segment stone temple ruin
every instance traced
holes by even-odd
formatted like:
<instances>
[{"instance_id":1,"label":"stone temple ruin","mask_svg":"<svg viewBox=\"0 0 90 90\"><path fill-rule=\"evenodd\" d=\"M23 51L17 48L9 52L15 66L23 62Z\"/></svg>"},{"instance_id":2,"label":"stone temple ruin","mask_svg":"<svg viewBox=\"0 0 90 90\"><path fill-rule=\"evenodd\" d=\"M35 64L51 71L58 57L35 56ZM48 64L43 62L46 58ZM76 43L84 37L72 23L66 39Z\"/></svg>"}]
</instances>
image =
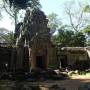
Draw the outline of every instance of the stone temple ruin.
<instances>
[{"instance_id":1,"label":"stone temple ruin","mask_svg":"<svg viewBox=\"0 0 90 90\"><path fill-rule=\"evenodd\" d=\"M42 11L38 10L34 10L33 12L32 10L32 14L30 19L26 19L29 20L31 20L31 23L30 21L26 21L29 23L27 29L29 32L28 34L29 38L28 40L31 42L29 42L30 48L30 57L29 59L31 64L31 68L34 69L36 68L47 69L48 65L49 57L49 48L51 48L50 36L50 32L49 28L47 28L48 19L47 21L46 17ZM28 16L25 18L28 18L29 14Z\"/></svg>"},{"instance_id":2,"label":"stone temple ruin","mask_svg":"<svg viewBox=\"0 0 90 90\"><path fill-rule=\"evenodd\" d=\"M10 60L10 64L7 60L5 63L7 63L9 66L9 70L16 70L21 69L25 71L28 71L33 70L38 68L43 69L47 69L51 62L53 61L54 63L56 62L55 49L53 47L50 39L51 39L50 33L50 29L47 27L48 21L46 17L42 11L38 9L34 9L36 10L27 10L24 18L24 21L19 23L19 25L18 23L15 30L16 46L15 48L11 48L14 50L11 51L11 55L9 56L11 56L9 62Z\"/></svg>"},{"instance_id":3,"label":"stone temple ruin","mask_svg":"<svg viewBox=\"0 0 90 90\"><path fill-rule=\"evenodd\" d=\"M28 24L29 23L28 27L29 31L28 29L29 33L29 40L30 42L29 43L30 47L29 54L30 52L29 61L31 65L31 69L41 68L42 69L47 69L49 64L50 64L50 60L51 62L53 58L53 61L55 61L56 57L53 56L55 52L53 52L54 48L52 46L50 33L50 29L47 27L48 21L46 17L42 11L38 10L33 10L35 11L32 11L31 19L31 23L30 24L28 20Z\"/></svg>"},{"instance_id":4,"label":"stone temple ruin","mask_svg":"<svg viewBox=\"0 0 90 90\"><path fill-rule=\"evenodd\" d=\"M47 27L48 21L45 15L42 11L38 9L31 10L27 9L26 12L23 22L18 23L15 30L15 36L14 34L16 41L16 46L8 48L7 46L3 47L4 46L0 46L0 71L5 71L5 69L9 71L23 70L28 72L32 70L41 69L47 69L52 67L57 68L57 67L64 68L68 67L69 66L74 66L75 61L77 64L79 60L80 61L86 61L86 62L90 60L90 47L61 47L55 48L51 41L50 29ZM80 68L80 65L79 66Z\"/></svg>"}]
</instances>

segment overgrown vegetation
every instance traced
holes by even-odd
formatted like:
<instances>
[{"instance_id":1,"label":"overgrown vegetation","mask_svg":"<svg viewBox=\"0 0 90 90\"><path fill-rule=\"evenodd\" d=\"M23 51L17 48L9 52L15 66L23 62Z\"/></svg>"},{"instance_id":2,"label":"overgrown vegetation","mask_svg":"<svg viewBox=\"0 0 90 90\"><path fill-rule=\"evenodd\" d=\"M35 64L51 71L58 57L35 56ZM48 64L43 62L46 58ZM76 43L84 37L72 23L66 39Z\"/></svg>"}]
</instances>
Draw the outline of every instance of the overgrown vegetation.
<instances>
[{"instance_id":1,"label":"overgrown vegetation","mask_svg":"<svg viewBox=\"0 0 90 90\"><path fill-rule=\"evenodd\" d=\"M65 3L64 12L67 15L68 19L69 19L67 24L64 24L62 20L63 17L61 17L59 18L57 14L53 12L54 13L52 13L47 16L49 21L48 26L49 27L51 31L50 30L52 38L51 39L54 44L57 45L59 44L61 46L89 46L90 44L89 25L89 20L87 15L88 13L89 15L90 11L89 5L86 5L82 3L84 2L79 2L78 1L77 6L78 7L74 8L76 4L74 1L75 0L73 0L67 3ZM32 9L39 8L41 7L40 2L39 0L19 0L21 1L15 0L2 0L1 8L11 17L15 24L15 28L18 22L20 22L20 18L24 17L21 15L25 13L22 12L21 14L20 11L25 10L26 10L27 7L30 7ZM57 32L57 34L53 35L54 32ZM1 13L2 15L2 12Z\"/></svg>"}]
</instances>

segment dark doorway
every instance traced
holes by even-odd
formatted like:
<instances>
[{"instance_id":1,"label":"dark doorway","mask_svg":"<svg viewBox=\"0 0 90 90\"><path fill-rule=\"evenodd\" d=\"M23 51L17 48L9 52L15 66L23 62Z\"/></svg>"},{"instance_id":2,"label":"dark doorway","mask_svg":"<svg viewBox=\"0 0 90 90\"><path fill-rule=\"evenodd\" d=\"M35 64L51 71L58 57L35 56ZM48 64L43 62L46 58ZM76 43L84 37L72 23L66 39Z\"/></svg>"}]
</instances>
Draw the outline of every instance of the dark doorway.
<instances>
[{"instance_id":1,"label":"dark doorway","mask_svg":"<svg viewBox=\"0 0 90 90\"><path fill-rule=\"evenodd\" d=\"M67 57L68 56L64 55L60 58L61 63L61 67L64 68L68 67L67 66Z\"/></svg>"},{"instance_id":2,"label":"dark doorway","mask_svg":"<svg viewBox=\"0 0 90 90\"><path fill-rule=\"evenodd\" d=\"M43 56L36 56L36 67L39 68L44 69L45 67L45 61Z\"/></svg>"}]
</instances>

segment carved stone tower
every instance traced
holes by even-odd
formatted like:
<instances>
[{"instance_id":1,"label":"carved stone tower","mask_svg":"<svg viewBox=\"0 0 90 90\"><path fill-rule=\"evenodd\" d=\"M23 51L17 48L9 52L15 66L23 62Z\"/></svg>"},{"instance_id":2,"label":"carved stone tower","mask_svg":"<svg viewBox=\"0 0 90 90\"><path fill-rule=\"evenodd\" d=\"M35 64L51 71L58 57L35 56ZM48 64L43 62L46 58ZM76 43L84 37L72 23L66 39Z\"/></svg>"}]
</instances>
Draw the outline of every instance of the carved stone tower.
<instances>
[{"instance_id":1,"label":"carved stone tower","mask_svg":"<svg viewBox=\"0 0 90 90\"><path fill-rule=\"evenodd\" d=\"M48 55L49 49L51 45L50 40L50 31L48 27L47 28L48 19L47 21L46 17L43 12L37 9L32 11L31 20L31 25L30 23L28 28L29 28L30 45L31 46L30 49L30 59L31 69L35 69L39 68L43 69L47 69L48 65L48 61L49 61Z\"/></svg>"},{"instance_id":2,"label":"carved stone tower","mask_svg":"<svg viewBox=\"0 0 90 90\"><path fill-rule=\"evenodd\" d=\"M22 69L23 67L23 66L27 67L29 64L30 70L32 69L36 69L38 68L43 69L47 69L48 67L49 61L51 61L51 63L54 58L52 58L52 46L50 38L51 38L50 31L51 30L47 27L48 21L46 17L42 11L38 9L35 9L31 11L29 10L27 10L25 15L23 23L20 28L20 34L19 36L17 45L19 46L20 51L22 55L21 56L22 58L18 59L17 62L17 69L19 65ZM29 57L25 54L23 47L25 46L29 46L27 51L27 53L29 49ZM24 55L24 53L27 57L25 60L23 57ZM28 58L30 58L28 59L30 60L26 59ZM24 63L25 65L23 65Z\"/></svg>"}]
</instances>

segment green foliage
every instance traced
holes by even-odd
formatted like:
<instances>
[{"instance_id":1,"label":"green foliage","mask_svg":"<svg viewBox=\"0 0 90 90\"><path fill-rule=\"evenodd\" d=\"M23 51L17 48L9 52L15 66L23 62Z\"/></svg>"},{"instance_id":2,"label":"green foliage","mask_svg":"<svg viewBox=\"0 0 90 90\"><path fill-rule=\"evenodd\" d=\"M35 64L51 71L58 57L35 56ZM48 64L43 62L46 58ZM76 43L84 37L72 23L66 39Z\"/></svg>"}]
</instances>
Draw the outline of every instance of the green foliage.
<instances>
[{"instance_id":1,"label":"green foliage","mask_svg":"<svg viewBox=\"0 0 90 90\"><path fill-rule=\"evenodd\" d=\"M4 43L13 44L14 40L13 32L11 32L6 34L0 35L0 42L1 40L3 44Z\"/></svg>"},{"instance_id":2,"label":"green foliage","mask_svg":"<svg viewBox=\"0 0 90 90\"><path fill-rule=\"evenodd\" d=\"M90 25L87 26L82 30L84 34L85 33L89 35L90 33Z\"/></svg>"},{"instance_id":3,"label":"green foliage","mask_svg":"<svg viewBox=\"0 0 90 90\"><path fill-rule=\"evenodd\" d=\"M90 46L90 25L87 25L82 31L82 33L85 33L87 37L87 43L86 41L87 46Z\"/></svg>"},{"instance_id":4,"label":"green foliage","mask_svg":"<svg viewBox=\"0 0 90 90\"><path fill-rule=\"evenodd\" d=\"M2 4L0 5L3 10L9 15L12 20L13 18L12 22L13 21L15 25L16 26L19 21L20 23L20 19L22 19L24 11L24 9L27 9L25 8L30 7L32 9L36 8L40 8L41 6L39 2L39 0L2 0ZM1 13L2 15L2 12Z\"/></svg>"},{"instance_id":5,"label":"green foliage","mask_svg":"<svg viewBox=\"0 0 90 90\"><path fill-rule=\"evenodd\" d=\"M90 39L86 42L87 46L90 46Z\"/></svg>"},{"instance_id":6,"label":"green foliage","mask_svg":"<svg viewBox=\"0 0 90 90\"><path fill-rule=\"evenodd\" d=\"M59 27L60 25L61 27L61 23L60 19L59 19L57 14L56 13L52 13L47 16L47 17L49 21L48 22L48 26L50 29L53 34Z\"/></svg>"},{"instance_id":7,"label":"green foliage","mask_svg":"<svg viewBox=\"0 0 90 90\"><path fill-rule=\"evenodd\" d=\"M52 37L52 42L56 45L60 44L58 45L62 46L85 46L86 39L84 34L80 32L76 32L69 30L65 30L65 28L61 29L58 30L58 34L53 36Z\"/></svg>"},{"instance_id":8,"label":"green foliage","mask_svg":"<svg viewBox=\"0 0 90 90\"><path fill-rule=\"evenodd\" d=\"M75 46L85 46L86 40L86 39L84 34L80 32L76 32L73 36L72 45Z\"/></svg>"},{"instance_id":9,"label":"green foliage","mask_svg":"<svg viewBox=\"0 0 90 90\"><path fill-rule=\"evenodd\" d=\"M27 4L28 0L9 0L10 6L18 7L22 8L26 8L27 6Z\"/></svg>"},{"instance_id":10,"label":"green foliage","mask_svg":"<svg viewBox=\"0 0 90 90\"><path fill-rule=\"evenodd\" d=\"M90 5L86 5L84 8L84 12L90 13Z\"/></svg>"},{"instance_id":11,"label":"green foliage","mask_svg":"<svg viewBox=\"0 0 90 90\"><path fill-rule=\"evenodd\" d=\"M53 36L52 39L54 43L54 44L58 45L59 44L61 46L70 46L68 45L72 42L70 42L72 39L73 32L72 31L68 31L60 30L59 31L58 35Z\"/></svg>"},{"instance_id":12,"label":"green foliage","mask_svg":"<svg viewBox=\"0 0 90 90\"><path fill-rule=\"evenodd\" d=\"M6 0L4 1L9 2L10 7L13 7L21 9L26 9L28 6L33 8L34 6L39 7L41 6L39 2L39 0Z\"/></svg>"}]
</instances>

